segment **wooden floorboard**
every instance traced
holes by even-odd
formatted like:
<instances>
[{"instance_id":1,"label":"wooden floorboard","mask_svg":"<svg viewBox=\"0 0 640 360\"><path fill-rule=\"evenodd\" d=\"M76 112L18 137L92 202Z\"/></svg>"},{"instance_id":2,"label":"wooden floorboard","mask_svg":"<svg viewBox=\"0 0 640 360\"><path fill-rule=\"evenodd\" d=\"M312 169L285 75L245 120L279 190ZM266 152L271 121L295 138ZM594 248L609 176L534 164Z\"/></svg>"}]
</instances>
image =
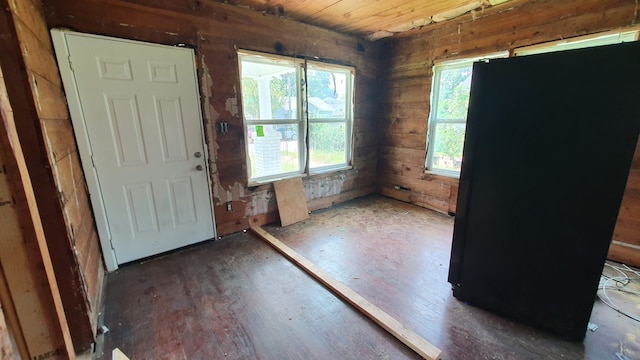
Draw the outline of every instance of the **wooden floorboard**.
<instances>
[{"instance_id":1,"label":"wooden floorboard","mask_svg":"<svg viewBox=\"0 0 640 360\"><path fill-rule=\"evenodd\" d=\"M412 359L420 358L408 348L320 285L263 242L248 234L239 234L125 267L107 277L105 324L111 329L104 337L104 356L96 358L108 359L112 349L118 347L132 359ZM591 321L599 325L597 331L587 333L584 343L570 343L455 300L447 280L453 218L408 204L378 196L370 196L345 203L326 210L315 212L306 221L283 228L276 225L263 227L306 258L443 351L441 359L615 359L622 346L628 359L640 359L640 328L638 323L612 311L597 299Z\"/></svg>"},{"instance_id":2,"label":"wooden floorboard","mask_svg":"<svg viewBox=\"0 0 640 360\"><path fill-rule=\"evenodd\" d=\"M104 352L98 359L110 359L112 348L119 347L130 359L360 359L420 359L413 351L324 288L262 241L248 234L239 234L139 264L126 266L108 276L105 323L110 330L104 337Z\"/></svg>"},{"instance_id":3,"label":"wooden floorboard","mask_svg":"<svg viewBox=\"0 0 640 360\"><path fill-rule=\"evenodd\" d=\"M276 238L259 227L251 227L251 232L261 238L272 246L293 263L339 297L344 300L417 353L427 360L439 360L441 351L431 344L407 328L395 319L349 288L341 282L337 281L327 273L283 243Z\"/></svg>"}]
</instances>

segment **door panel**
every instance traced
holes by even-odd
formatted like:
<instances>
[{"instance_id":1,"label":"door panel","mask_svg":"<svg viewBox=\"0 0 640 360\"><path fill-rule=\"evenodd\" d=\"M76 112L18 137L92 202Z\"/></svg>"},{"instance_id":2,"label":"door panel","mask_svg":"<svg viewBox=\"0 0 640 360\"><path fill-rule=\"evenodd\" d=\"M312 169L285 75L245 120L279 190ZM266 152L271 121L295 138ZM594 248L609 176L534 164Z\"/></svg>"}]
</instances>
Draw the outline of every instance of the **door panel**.
<instances>
[{"instance_id":1,"label":"door panel","mask_svg":"<svg viewBox=\"0 0 640 360\"><path fill-rule=\"evenodd\" d=\"M156 103L157 118L158 118L164 157L164 161L182 161L187 160L187 149L184 134L184 128L182 112L179 98L172 99L166 98L164 99L154 99Z\"/></svg>"},{"instance_id":2,"label":"door panel","mask_svg":"<svg viewBox=\"0 0 640 360\"><path fill-rule=\"evenodd\" d=\"M155 45L72 33L66 33L66 43L96 172L112 243L118 263L128 262L215 237L207 172L198 168L207 169L205 158L193 154L205 154L193 52L189 49Z\"/></svg>"},{"instance_id":3,"label":"door panel","mask_svg":"<svg viewBox=\"0 0 640 360\"><path fill-rule=\"evenodd\" d=\"M107 117L111 132L112 138L112 144L117 155L116 158L120 167L142 165L147 165L144 143L141 132L141 126L136 97L126 98L111 98L105 94L105 102L107 105Z\"/></svg>"}]
</instances>

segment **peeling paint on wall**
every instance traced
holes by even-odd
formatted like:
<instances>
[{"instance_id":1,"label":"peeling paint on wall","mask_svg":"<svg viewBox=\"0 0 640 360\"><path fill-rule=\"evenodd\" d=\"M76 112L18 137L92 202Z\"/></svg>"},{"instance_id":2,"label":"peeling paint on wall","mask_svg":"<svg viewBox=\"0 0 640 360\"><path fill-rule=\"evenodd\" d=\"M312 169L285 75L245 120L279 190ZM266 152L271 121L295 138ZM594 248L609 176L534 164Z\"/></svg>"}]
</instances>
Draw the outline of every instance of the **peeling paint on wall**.
<instances>
[{"instance_id":1,"label":"peeling paint on wall","mask_svg":"<svg viewBox=\"0 0 640 360\"><path fill-rule=\"evenodd\" d=\"M217 173L212 175L214 179L213 190L213 196L215 205L221 205L227 202L234 201L246 201L246 199L242 200L245 196L245 187L240 183L236 182L232 185L225 189L219 182L215 182L218 178Z\"/></svg>"},{"instance_id":2,"label":"peeling paint on wall","mask_svg":"<svg viewBox=\"0 0 640 360\"><path fill-rule=\"evenodd\" d=\"M249 204L247 204L245 212L245 216L253 216L277 210L277 205L275 195L272 191L264 190L252 194L251 200Z\"/></svg>"},{"instance_id":3,"label":"peeling paint on wall","mask_svg":"<svg viewBox=\"0 0 640 360\"><path fill-rule=\"evenodd\" d=\"M339 195L341 193L343 184L346 178L347 177L343 174L332 176L333 177L315 179L311 180L311 179L304 182L304 189L305 197L307 201L313 200L319 198L327 197L335 195Z\"/></svg>"},{"instance_id":4,"label":"peeling paint on wall","mask_svg":"<svg viewBox=\"0 0 640 360\"><path fill-rule=\"evenodd\" d=\"M222 186L219 179L219 175L216 163L218 156L219 145L217 143L217 132L214 125L221 115L215 108L211 102L212 94L212 87L214 83L205 60L205 56L201 55L201 65L203 72L201 82L201 90L203 98L203 106L206 125L206 132L210 157L209 166L212 181L213 199L215 205L220 205L232 201L241 201L245 196L245 188L243 184L236 182L226 188ZM236 115L239 112L237 99L234 97L226 99L225 108L229 113Z\"/></svg>"},{"instance_id":5,"label":"peeling paint on wall","mask_svg":"<svg viewBox=\"0 0 640 360\"><path fill-rule=\"evenodd\" d=\"M238 111L239 112L237 99L234 95L234 97L226 99L225 108L228 112L230 112L233 116L237 116L239 115Z\"/></svg>"}]
</instances>

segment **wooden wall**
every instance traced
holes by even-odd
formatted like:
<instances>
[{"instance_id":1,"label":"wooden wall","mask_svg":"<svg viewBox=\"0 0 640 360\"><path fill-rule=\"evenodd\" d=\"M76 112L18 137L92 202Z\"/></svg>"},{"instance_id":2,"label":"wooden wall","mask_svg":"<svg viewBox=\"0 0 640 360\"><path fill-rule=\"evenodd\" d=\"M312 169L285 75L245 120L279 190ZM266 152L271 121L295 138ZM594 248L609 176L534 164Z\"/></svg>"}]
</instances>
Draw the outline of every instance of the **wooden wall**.
<instances>
[{"instance_id":1,"label":"wooden wall","mask_svg":"<svg viewBox=\"0 0 640 360\"><path fill-rule=\"evenodd\" d=\"M44 0L47 22L50 27L64 27L84 32L172 45L183 43L195 48L201 88L201 95L210 162L213 202L218 235L225 235L257 225L277 220L276 205L271 184L251 188L247 187L246 155L241 106L239 72L236 49L243 49L290 55L318 57L356 67L355 132L355 169L332 174L306 177L304 182L309 208L314 209L375 192L376 156L380 102L379 64L380 46L357 38L238 7L209 1L191 0L89 0L80 2L71 0ZM229 123L229 134L217 134L216 124L223 120ZM232 202L233 212L226 211L226 202Z\"/></svg>"},{"instance_id":2,"label":"wooden wall","mask_svg":"<svg viewBox=\"0 0 640 360\"><path fill-rule=\"evenodd\" d=\"M637 2L633 0L568 0L564 1L544 0L514 0L499 6L465 15L450 21L434 25L427 30L407 37L392 40L388 43L390 55L386 100L379 152L379 185L381 194L443 212L455 213L458 179L427 174L424 169L427 125L430 106L429 99L434 61L469 57L582 35L631 26L640 22ZM629 185L614 238L640 245L640 197L638 190L638 152L635 167ZM617 256L611 253L612 258L640 265L640 257L636 255L633 262L629 257Z\"/></svg>"},{"instance_id":3,"label":"wooden wall","mask_svg":"<svg viewBox=\"0 0 640 360\"><path fill-rule=\"evenodd\" d=\"M609 250L609 258L634 266L640 267L640 139L639 139L627 185L618 218L618 221L614 232L613 241Z\"/></svg>"},{"instance_id":4,"label":"wooden wall","mask_svg":"<svg viewBox=\"0 0 640 360\"><path fill-rule=\"evenodd\" d=\"M34 187L43 224L74 345L77 351L87 350L94 340L102 288L104 269L93 218L90 208L83 173L80 165L64 95L41 5L38 0L3 0L3 8L9 9L14 30L7 38L7 46L0 57L5 73L8 97L14 111L18 136L23 144L30 144L25 149L25 158Z\"/></svg>"},{"instance_id":5,"label":"wooden wall","mask_svg":"<svg viewBox=\"0 0 640 360\"><path fill-rule=\"evenodd\" d=\"M15 112L9 103L3 74L0 70L0 282L0 301L4 320L8 326L1 329L2 337L2 359L11 359L5 350L12 352L12 347L7 348L7 341L12 344L11 337L15 341L17 353L13 357L27 359L35 358L66 359L73 350L70 335L43 230L32 183L29 176L24 154L24 147L17 135L15 119L21 119L20 111ZM6 35L12 24L3 6L0 10L0 49L6 50Z\"/></svg>"}]
</instances>

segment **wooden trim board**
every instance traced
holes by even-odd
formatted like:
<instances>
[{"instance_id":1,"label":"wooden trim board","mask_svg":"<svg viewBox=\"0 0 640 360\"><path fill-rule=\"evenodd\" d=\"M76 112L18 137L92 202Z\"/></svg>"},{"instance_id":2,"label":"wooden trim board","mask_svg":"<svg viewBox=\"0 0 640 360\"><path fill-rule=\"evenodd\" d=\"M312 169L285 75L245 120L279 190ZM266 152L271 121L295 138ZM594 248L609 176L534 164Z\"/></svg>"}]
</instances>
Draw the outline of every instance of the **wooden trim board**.
<instances>
[{"instance_id":1,"label":"wooden trim board","mask_svg":"<svg viewBox=\"0 0 640 360\"><path fill-rule=\"evenodd\" d=\"M441 350L436 347L420 336L407 328L398 321L374 305L341 282L337 280L279 240L275 237L259 227L251 227L250 230L255 234L267 242L287 258L341 298L350 304L395 337L417 353L426 359L435 360L440 358Z\"/></svg>"},{"instance_id":2,"label":"wooden trim board","mask_svg":"<svg viewBox=\"0 0 640 360\"><path fill-rule=\"evenodd\" d=\"M114 348L112 352L112 360L130 360L122 351L117 348Z\"/></svg>"},{"instance_id":3,"label":"wooden trim board","mask_svg":"<svg viewBox=\"0 0 640 360\"><path fill-rule=\"evenodd\" d=\"M0 106L0 228L3 232L0 236L0 276L2 276L0 298L7 312L9 323L22 359L75 359L74 349L53 268L32 184L28 172L20 140L16 134L13 121L6 121L5 111ZM0 11L0 25L3 21L2 11Z\"/></svg>"}]
</instances>

